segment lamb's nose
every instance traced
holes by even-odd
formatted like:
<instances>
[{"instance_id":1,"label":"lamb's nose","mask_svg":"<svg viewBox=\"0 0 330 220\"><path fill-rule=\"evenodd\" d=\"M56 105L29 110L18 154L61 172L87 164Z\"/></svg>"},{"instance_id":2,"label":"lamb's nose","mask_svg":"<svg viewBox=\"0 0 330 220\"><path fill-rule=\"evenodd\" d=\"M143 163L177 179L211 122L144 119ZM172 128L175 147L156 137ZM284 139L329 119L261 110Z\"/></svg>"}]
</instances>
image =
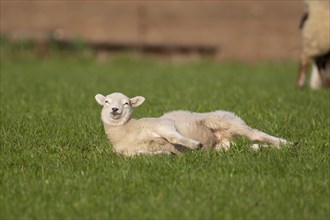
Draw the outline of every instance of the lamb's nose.
<instances>
[{"instance_id":1,"label":"lamb's nose","mask_svg":"<svg viewBox=\"0 0 330 220\"><path fill-rule=\"evenodd\" d=\"M118 110L118 108L114 107L112 109L113 112L117 112Z\"/></svg>"}]
</instances>

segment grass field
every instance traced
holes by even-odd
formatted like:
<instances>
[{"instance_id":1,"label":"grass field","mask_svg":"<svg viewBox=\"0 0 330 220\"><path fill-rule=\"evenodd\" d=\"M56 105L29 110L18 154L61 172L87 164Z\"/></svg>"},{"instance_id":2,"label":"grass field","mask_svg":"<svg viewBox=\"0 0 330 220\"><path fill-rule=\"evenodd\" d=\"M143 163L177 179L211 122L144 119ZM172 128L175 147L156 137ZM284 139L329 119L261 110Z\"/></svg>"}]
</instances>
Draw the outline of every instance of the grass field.
<instances>
[{"instance_id":1,"label":"grass field","mask_svg":"<svg viewBox=\"0 0 330 220\"><path fill-rule=\"evenodd\" d=\"M296 64L289 62L247 64L236 62L218 63L206 60L175 64L171 62L142 58L119 57L100 64L93 59L73 58L63 58L56 56L40 60L33 58L1 58L1 169L1 206L0 219L291 219L329 219L330 195L329 191L330 103L329 91L294 90ZM169 110L184 109L201 112L220 109L232 111L240 116L250 125L273 135L300 142L296 147L279 149L263 149L256 152L247 147L251 144L245 139L238 139L237 144L227 152L190 152L181 156L139 156L127 158L113 154L100 121L100 107L93 98L98 93L108 94L115 91L121 91L129 96L144 95L147 101L135 111L135 117L158 116Z\"/></svg>"}]
</instances>

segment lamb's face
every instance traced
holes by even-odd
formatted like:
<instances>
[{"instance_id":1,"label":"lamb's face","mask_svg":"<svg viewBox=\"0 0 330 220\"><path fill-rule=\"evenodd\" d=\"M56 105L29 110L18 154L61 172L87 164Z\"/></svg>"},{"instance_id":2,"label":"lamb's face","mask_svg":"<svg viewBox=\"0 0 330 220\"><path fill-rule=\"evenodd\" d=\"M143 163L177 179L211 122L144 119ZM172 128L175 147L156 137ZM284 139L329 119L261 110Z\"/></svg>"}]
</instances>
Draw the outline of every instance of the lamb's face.
<instances>
[{"instance_id":1,"label":"lamb's face","mask_svg":"<svg viewBox=\"0 0 330 220\"><path fill-rule=\"evenodd\" d=\"M112 93L112 94L105 96L104 96L100 94L96 95L95 98L98 103L103 106L103 108L101 114L101 118L104 123L110 125L121 125L126 123L131 117L133 110L132 108L140 105L145 101L144 97L139 96L132 98L131 99L121 93Z\"/></svg>"}]
</instances>

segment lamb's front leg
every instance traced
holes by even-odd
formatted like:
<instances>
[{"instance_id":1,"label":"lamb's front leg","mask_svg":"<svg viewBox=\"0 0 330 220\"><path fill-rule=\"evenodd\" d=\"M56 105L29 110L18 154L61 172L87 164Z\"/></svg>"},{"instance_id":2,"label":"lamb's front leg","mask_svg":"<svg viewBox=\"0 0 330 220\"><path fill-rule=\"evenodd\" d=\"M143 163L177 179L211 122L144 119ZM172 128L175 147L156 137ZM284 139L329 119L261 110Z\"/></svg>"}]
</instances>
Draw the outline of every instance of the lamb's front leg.
<instances>
[{"instance_id":1,"label":"lamb's front leg","mask_svg":"<svg viewBox=\"0 0 330 220\"><path fill-rule=\"evenodd\" d=\"M177 132L170 132L166 134L163 137L169 141L170 143L175 144L182 145L187 147L191 149L198 149L204 146L203 145L203 144L199 142L188 138L184 136Z\"/></svg>"},{"instance_id":2,"label":"lamb's front leg","mask_svg":"<svg viewBox=\"0 0 330 220\"><path fill-rule=\"evenodd\" d=\"M198 149L204 146L203 145L203 144L199 142L188 138L184 136L174 129L162 129L158 131L158 135L165 139L172 144L182 145L191 149Z\"/></svg>"},{"instance_id":3,"label":"lamb's front leg","mask_svg":"<svg viewBox=\"0 0 330 220\"><path fill-rule=\"evenodd\" d=\"M176 147L167 140L163 138L157 138L152 141L151 141L149 146L148 147L150 150L154 152L154 154L159 153L165 152L169 152L171 154L176 154L174 155L181 154L181 153Z\"/></svg>"}]
</instances>

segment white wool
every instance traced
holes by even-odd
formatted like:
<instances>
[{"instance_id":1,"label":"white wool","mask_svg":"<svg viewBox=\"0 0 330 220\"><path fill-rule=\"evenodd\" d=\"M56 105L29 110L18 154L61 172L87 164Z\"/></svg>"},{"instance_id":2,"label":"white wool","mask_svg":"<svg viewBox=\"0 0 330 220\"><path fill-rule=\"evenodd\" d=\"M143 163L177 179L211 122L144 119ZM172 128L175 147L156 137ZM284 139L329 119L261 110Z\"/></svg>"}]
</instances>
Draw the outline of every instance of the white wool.
<instances>
[{"instance_id":1,"label":"white wool","mask_svg":"<svg viewBox=\"0 0 330 220\"><path fill-rule=\"evenodd\" d=\"M316 67L316 57L324 56L330 52L330 0L305 0L306 10L308 16L303 26L302 31L302 51L300 63L300 69L298 73L297 84L299 88L303 87L306 79L306 72L309 62L313 63L312 74L310 80L310 85L312 89L318 89L323 86L327 87L329 83L329 77L330 73L329 64L330 60L327 61L325 70L322 70ZM321 75L323 76L323 82L322 84Z\"/></svg>"},{"instance_id":2,"label":"white wool","mask_svg":"<svg viewBox=\"0 0 330 220\"><path fill-rule=\"evenodd\" d=\"M303 54L309 57L312 57L324 54L330 51L330 46L330 5L328 0L305 0L305 4L307 5L308 15L306 22L303 27L302 32Z\"/></svg>"}]
</instances>

